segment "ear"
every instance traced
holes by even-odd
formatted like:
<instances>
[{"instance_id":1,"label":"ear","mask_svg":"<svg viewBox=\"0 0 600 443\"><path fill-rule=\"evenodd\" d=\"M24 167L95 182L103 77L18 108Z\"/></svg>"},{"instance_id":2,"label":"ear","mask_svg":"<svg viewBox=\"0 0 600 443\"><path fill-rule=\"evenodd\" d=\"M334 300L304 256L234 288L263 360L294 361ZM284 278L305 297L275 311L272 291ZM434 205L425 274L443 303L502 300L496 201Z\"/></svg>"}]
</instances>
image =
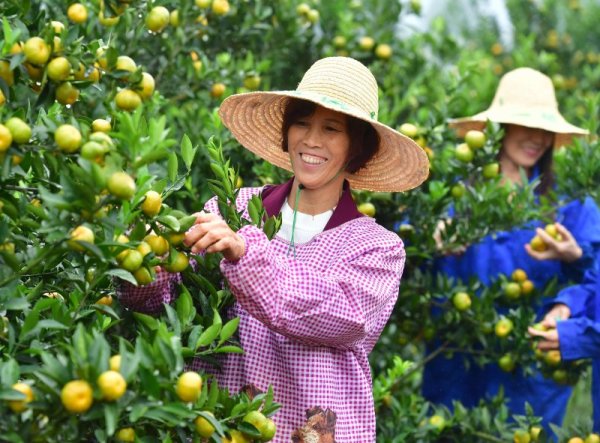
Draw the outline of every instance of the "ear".
<instances>
[{"instance_id":1,"label":"ear","mask_svg":"<svg viewBox=\"0 0 600 443\"><path fill-rule=\"evenodd\" d=\"M306 415L307 419L308 419L313 416L320 414L321 414L324 412L322 408L319 406L315 406L306 410Z\"/></svg>"},{"instance_id":2,"label":"ear","mask_svg":"<svg viewBox=\"0 0 600 443\"><path fill-rule=\"evenodd\" d=\"M335 426L337 419L337 414L332 410L328 408L325 412L325 414L328 426L335 427Z\"/></svg>"}]
</instances>

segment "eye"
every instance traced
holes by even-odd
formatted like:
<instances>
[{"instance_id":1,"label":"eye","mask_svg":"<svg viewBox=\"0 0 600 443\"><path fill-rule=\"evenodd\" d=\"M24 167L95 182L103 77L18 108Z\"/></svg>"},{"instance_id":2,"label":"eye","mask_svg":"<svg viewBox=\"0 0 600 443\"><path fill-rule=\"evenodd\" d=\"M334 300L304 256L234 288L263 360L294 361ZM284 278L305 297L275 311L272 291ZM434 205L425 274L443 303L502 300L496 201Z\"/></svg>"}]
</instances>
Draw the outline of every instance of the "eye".
<instances>
[{"instance_id":1,"label":"eye","mask_svg":"<svg viewBox=\"0 0 600 443\"><path fill-rule=\"evenodd\" d=\"M310 124L307 121L303 120L299 120L295 122L294 123L293 125L302 127L306 127Z\"/></svg>"},{"instance_id":2,"label":"eye","mask_svg":"<svg viewBox=\"0 0 600 443\"><path fill-rule=\"evenodd\" d=\"M341 129L338 128L333 126L326 126L326 128L324 128L328 131L335 132L342 132Z\"/></svg>"}]
</instances>

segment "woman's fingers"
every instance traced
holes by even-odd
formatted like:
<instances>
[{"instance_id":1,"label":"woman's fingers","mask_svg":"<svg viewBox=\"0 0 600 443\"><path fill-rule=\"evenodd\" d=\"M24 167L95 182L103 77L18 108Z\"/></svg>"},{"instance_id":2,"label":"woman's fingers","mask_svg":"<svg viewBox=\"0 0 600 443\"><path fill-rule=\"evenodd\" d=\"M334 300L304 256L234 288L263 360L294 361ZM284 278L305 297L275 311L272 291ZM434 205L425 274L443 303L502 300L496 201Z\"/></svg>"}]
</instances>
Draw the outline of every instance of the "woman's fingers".
<instances>
[{"instance_id":1,"label":"woman's fingers","mask_svg":"<svg viewBox=\"0 0 600 443\"><path fill-rule=\"evenodd\" d=\"M544 229L540 228L536 228L536 233L544 242L549 248L555 249L558 243L556 239L547 233Z\"/></svg>"},{"instance_id":2,"label":"woman's fingers","mask_svg":"<svg viewBox=\"0 0 600 443\"><path fill-rule=\"evenodd\" d=\"M537 260L545 260L549 258L550 254L548 250L542 251L534 251L528 242L524 247L525 247L527 253L533 258Z\"/></svg>"},{"instance_id":3,"label":"woman's fingers","mask_svg":"<svg viewBox=\"0 0 600 443\"><path fill-rule=\"evenodd\" d=\"M189 245L193 253L198 253L207 249L222 238L227 235L227 230L222 227L219 223L210 222L207 222L197 225L190 237L193 242Z\"/></svg>"},{"instance_id":4,"label":"woman's fingers","mask_svg":"<svg viewBox=\"0 0 600 443\"><path fill-rule=\"evenodd\" d=\"M576 241L571 233L565 226L560 223L556 222L555 225L557 229L557 231L562 237L564 242L565 241L571 241L576 242Z\"/></svg>"},{"instance_id":5,"label":"woman's fingers","mask_svg":"<svg viewBox=\"0 0 600 443\"><path fill-rule=\"evenodd\" d=\"M559 338L558 333L556 329L552 329L547 331L542 331L529 327L528 332L532 337L540 339L537 345L538 349L542 350L546 350L559 349Z\"/></svg>"},{"instance_id":6,"label":"woman's fingers","mask_svg":"<svg viewBox=\"0 0 600 443\"><path fill-rule=\"evenodd\" d=\"M194 214L197 218L193 226L189 228L185 235L184 240L184 244L188 247L192 247L196 243L208 232L217 224L222 221L219 217L214 214L202 212Z\"/></svg>"}]
</instances>

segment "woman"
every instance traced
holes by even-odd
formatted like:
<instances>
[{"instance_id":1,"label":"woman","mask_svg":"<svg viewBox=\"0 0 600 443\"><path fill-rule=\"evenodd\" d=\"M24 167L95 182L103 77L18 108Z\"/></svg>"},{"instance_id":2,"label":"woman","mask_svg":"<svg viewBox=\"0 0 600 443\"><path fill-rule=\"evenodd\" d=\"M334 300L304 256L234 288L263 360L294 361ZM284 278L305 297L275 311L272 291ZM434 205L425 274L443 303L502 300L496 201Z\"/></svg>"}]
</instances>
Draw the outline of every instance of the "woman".
<instances>
[{"instance_id":1,"label":"woman","mask_svg":"<svg viewBox=\"0 0 600 443\"><path fill-rule=\"evenodd\" d=\"M553 278L558 278L558 284L581 281L586 270L594 266L600 245L600 211L590 198L583 201L573 201L557 209L555 225L563 240L558 242L540 228L544 225L541 221L506 232L498 232L483 239L480 243L469 246L462 255L445 257L437 263L440 271L466 282L473 276L487 286L501 274L510 275L516 268L524 269L537 288L542 288ZM483 129L487 120L502 124L505 132L498 158L504 179L520 184L523 170L530 181L539 178L538 195L544 195L553 187L552 148L562 146L575 136L583 135L588 132L567 123L559 112L551 79L541 73L529 68L518 68L504 75L499 84L492 104L489 109L472 117L455 120L450 123L462 134L471 129ZM494 364L481 368L473 364L466 370L463 354L449 358L438 356L425 367L423 386L423 396L434 402L452 406L452 400L458 400L467 406L474 406L480 399L496 394L502 386L512 414L524 414L526 401L532 405L535 414L543 417L545 426L549 423L561 424L571 391L569 386L560 385L539 375L526 376L519 370L506 374ZM536 233L547 243L547 250L542 252L532 250L529 243Z\"/></svg>"},{"instance_id":2,"label":"woman","mask_svg":"<svg viewBox=\"0 0 600 443\"><path fill-rule=\"evenodd\" d=\"M411 140L377 121L378 91L376 80L366 67L351 58L333 57L319 60L306 73L296 91L260 92L235 95L224 101L219 111L223 122L242 145L262 158L295 174L291 181L279 186L241 189L237 203L239 210L246 211L247 200L260 193L268 215L281 213L283 226L271 242L256 226L246 226L234 233L219 216L216 200L209 201L186 236L185 243L196 253L224 253L221 268L236 299L230 315L240 317L239 338L245 353L227 356L221 371L215 374L220 384L235 393L249 384L264 392L272 383L276 401L284 405L274 418L278 429L276 441L315 441L315 434L325 433L337 442L375 441L375 418L368 356L389 317L396 300L405 257L403 245L398 237L358 211L352 199L350 187L375 191L402 191L418 186L428 175L428 160L423 150ZM160 273L156 283L144 288L125 290L121 297L123 303L133 309L153 312L172 299L172 288L177 276Z\"/></svg>"}]
</instances>

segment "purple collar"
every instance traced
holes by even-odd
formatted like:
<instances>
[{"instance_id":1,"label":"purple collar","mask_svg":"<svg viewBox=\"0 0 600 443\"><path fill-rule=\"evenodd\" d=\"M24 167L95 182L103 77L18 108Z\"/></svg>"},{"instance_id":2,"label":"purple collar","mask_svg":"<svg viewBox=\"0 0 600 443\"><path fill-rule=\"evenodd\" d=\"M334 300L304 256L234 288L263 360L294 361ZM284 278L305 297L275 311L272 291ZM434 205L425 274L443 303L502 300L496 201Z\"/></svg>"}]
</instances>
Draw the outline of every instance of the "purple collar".
<instances>
[{"instance_id":1,"label":"purple collar","mask_svg":"<svg viewBox=\"0 0 600 443\"><path fill-rule=\"evenodd\" d=\"M342 195L335 209L324 230L335 228L348 221L364 216L363 214L359 212L352 197L348 181L344 181L343 190ZM293 178L287 182L279 185L269 185L265 186L261 194L264 208L269 216L274 216L279 214L284 203L292 188L293 182Z\"/></svg>"}]
</instances>

